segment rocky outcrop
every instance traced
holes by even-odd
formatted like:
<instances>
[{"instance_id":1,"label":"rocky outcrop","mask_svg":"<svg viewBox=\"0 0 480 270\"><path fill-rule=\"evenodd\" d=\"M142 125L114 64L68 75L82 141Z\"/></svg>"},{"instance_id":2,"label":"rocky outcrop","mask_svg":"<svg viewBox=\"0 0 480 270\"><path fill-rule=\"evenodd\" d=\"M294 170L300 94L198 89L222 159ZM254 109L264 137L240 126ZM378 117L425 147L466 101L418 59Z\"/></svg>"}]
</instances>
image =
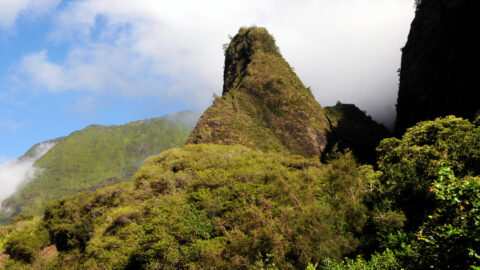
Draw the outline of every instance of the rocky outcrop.
<instances>
[{"instance_id":1,"label":"rocky outcrop","mask_svg":"<svg viewBox=\"0 0 480 270\"><path fill-rule=\"evenodd\" d=\"M250 28L241 28L239 32L231 41L225 53L225 63L223 95L215 99L212 106L206 110L188 139L187 144L210 143L232 145L239 144L254 149L307 156L320 156L327 144L327 134L329 130L328 121L322 108L315 100L310 90L306 88L280 53L272 36L264 28L252 27Z\"/></svg>"}]
</instances>

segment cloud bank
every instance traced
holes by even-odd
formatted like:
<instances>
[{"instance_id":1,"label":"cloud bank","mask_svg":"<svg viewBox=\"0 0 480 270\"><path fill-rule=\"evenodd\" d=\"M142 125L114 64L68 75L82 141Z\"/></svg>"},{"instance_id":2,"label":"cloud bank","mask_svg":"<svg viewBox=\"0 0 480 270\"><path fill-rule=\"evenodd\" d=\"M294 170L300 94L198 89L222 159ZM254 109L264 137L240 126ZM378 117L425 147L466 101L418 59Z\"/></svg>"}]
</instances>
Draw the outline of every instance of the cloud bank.
<instances>
[{"instance_id":1,"label":"cloud bank","mask_svg":"<svg viewBox=\"0 0 480 270\"><path fill-rule=\"evenodd\" d=\"M34 52L24 57L21 63L21 73L38 88L52 92L77 91L135 96L157 95L167 102L178 99L195 108L204 108L210 104L212 92L221 93L222 84L223 54L221 46L229 41L226 36L235 34L240 27L253 25L264 26L273 34L285 58L295 69L300 78L311 88L318 101L323 105L333 105L338 100L347 103L354 103L385 123L393 121L398 85L397 70L400 66L401 48L405 44L410 24L414 14L413 1L399 0L304 0L300 1L280 0L204 0L163 1L149 0L136 1L124 0L75 0L68 3L55 17L57 27L51 35L54 40L74 44L64 59L51 59L47 50Z\"/></svg>"},{"instance_id":2,"label":"cloud bank","mask_svg":"<svg viewBox=\"0 0 480 270\"><path fill-rule=\"evenodd\" d=\"M41 169L34 166L34 162L39 158L48 152L54 145L54 143L41 143L34 148L31 155L27 157L20 158L15 160L5 161L0 161L0 202L2 202L9 197L14 194L18 187L27 183L35 177L35 175L41 172Z\"/></svg>"}]
</instances>

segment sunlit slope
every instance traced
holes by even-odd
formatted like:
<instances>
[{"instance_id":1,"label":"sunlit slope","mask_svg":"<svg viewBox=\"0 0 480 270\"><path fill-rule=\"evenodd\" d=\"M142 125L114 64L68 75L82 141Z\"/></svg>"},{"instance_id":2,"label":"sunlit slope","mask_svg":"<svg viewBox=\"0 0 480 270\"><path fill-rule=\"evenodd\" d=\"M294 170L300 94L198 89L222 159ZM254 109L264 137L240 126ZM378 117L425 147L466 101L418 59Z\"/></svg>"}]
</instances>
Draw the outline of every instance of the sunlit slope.
<instances>
[{"instance_id":1,"label":"sunlit slope","mask_svg":"<svg viewBox=\"0 0 480 270\"><path fill-rule=\"evenodd\" d=\"M225 53L225 63L223 95L215 100L212 106L208 108L201 118L188 140L188 144L208 143L232 145L239 144L255 149L291 154L297 154L308 157L319 156L326 146L326 139L329 126L325 113L310 91L301 81L294 72L292 68L281 55L272 36L262 27L241 28L239 33L233 38Z\"/></svg>"},{"instance_id":2,"label":"sunlit slope","mask_svg":"<svg viewBox=\"0 0 480 270\"><path fill-rule=\"evenodd\" d=\"M103 126L93 125L57 140L57 144L47 153L35 162L35 166L44 170L27 184L21 188L11 197L3 202L1 219L7 219L22 213L36 215L41 214L45 205L49 201L86 190L93 190L120 182L130 181L132 176L138 169L146 157L156 154L173 147L181 146L185 141L193 128L196 112L183 112L170 116L140 121L118 126Z\"/></svg>"},{"instance_id":3,"label":"sunlit slope","mask_svg":"<svg viewBox=\"0 0 480 270\"><path fill-rule=\"evenodd\" d=\"M242 146L204 145L188 145L180 149L171 149L148 159L136 175L134 183L124 183L92 192L88 191L50 203L46 209L43 221L33 231L40 233L46 230L51 240L34 239L42 245L55 244L62 255L52 261L61 269L256 269L257 265L278 266L282 269L305 269L310 261L321 261L327 257L339 258L355 248L358 243L354 233L358 231L364 223L365 208L361 204L369 168L357 168L352 157L348 155L327 165L320 164L317 158L310 159L251 150ZM17 237L28 235L27 229L8 237L6 246L19 246L12 241ZM30 240L23 238L17 241L31 247ZM6 250L17 260L26 260L16 257L16 252ZM35 259L35 252L29 254Z\"/></svg>"}]
</instances>

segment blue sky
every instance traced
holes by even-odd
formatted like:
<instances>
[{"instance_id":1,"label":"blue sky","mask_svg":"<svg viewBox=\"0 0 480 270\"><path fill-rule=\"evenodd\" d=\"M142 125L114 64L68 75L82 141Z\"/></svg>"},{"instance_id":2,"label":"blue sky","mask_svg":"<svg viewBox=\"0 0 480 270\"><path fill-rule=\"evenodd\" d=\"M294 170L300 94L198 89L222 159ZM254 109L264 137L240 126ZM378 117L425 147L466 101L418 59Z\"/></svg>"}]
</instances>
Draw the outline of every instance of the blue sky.
<instances>
[{"instance_id":1,"label":"blue sky","mask_svg":"<svg viewBox=\"0 0 480 270\"><path fill-rule=\"evenodd\" d=\"M121 124L136 120L155 117L187 109L204 110L211 102L213 93L220 94L222 85L223 52L222 47L241 26L259 25L267 27L274 36L283 54L322 105L333 105L337 100L356 104L377 119L386 123L393 117L398 80L396 71L400 64L400 48L405 44L410 24L414 14L413 1L399 0L306 0L300 1L278 0L208 0L204 1L114 0L0 0L0 132L0 162L21 156L34 144L65 135L91 124Z\"/></svg>"}]
</instances>

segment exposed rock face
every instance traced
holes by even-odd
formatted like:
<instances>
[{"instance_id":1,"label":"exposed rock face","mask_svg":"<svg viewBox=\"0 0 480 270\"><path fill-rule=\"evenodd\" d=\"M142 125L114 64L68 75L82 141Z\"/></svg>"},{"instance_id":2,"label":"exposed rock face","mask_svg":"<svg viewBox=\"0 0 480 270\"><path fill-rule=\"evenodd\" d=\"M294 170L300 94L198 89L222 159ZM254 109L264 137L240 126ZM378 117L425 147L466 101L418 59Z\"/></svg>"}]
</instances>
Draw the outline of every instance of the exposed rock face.
<instances>
[{"instance_id":1,"label":"exposed rock face","mask_svg":"<svg viewBox=\"0 0 480 270\"><path fill-rule=\"evenodd\" d=\"M479 0L425 0L418 1L417 14L412 24L407 44L403 50L402 63L400 74L400 87L398 96L397 109L396 134L400 135L409 127L420 121L453 114L465 118L474 119L480 108L480 4Z\"/></svg>"},{"instance_id":2,"label":"exposed rock face","mask_svg":"<svg viewBox=\"0 0 480 270\"><path fill-rule=\"evenodd\" d=\"M200 119L186 144L210 143L231 145L238 144L255 149L307 156L319 156L327 144L327 134L329 126L326 116L320 105L316 102L310 90L306 88L281 55L272 36L264 28L253 27L240 29L239 33L233 38L225 53L226 57L225 62L223 95L215 100L212 106L208 108Z\"/></svg>"},{"instance_id":3,"label":"exposed rock face","mask_svg":"<svg viewBox=\"0 0 480 270\"><path fill-rule=\"evenodd\" d=\"M328 135L328 144L325 152L330 152L335 149L341 151L346 149L350 149L360 162L372 164L376 163L376 153L375 149L381 140L390 136L390 132L382 125L377 123L368 115L353 104L343 104L339 102L335 106L323 108L331 125L331 131Z\"/></svg>"}]
</instances>

